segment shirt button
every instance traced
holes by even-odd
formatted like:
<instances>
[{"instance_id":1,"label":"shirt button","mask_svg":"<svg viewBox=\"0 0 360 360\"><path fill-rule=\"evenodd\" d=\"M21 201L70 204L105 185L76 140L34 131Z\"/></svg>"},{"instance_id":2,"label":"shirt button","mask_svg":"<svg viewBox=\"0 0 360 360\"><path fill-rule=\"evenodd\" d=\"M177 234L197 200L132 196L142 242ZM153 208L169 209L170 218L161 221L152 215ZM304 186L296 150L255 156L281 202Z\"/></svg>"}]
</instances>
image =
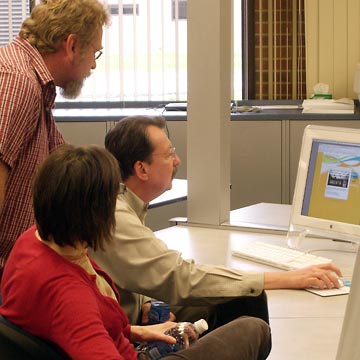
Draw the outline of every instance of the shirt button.
<instances>
[{"instance_id":1,"label":"shirt button","mask_svg":"<svg viewBox=\"0 0 360 360\"><path fill-rule=\"evenodd\" d=\"M255 289L251 288L250 291L251 294L255 293Z\"/></svg>"}]
</instances>

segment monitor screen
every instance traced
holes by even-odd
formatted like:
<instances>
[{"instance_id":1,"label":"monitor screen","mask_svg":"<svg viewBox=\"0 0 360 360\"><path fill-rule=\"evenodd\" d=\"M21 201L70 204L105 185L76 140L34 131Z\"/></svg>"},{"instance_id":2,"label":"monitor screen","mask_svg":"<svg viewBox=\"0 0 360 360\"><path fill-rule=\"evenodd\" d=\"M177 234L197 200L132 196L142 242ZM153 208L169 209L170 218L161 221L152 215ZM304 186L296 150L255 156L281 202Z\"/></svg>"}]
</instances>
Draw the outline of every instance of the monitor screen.
<instances>
[{"instance_id":1,"label":"monitor screen","mask_svg":"<svg viewBox=\"0 0 360 360\"><path fill-rule=\"evenodd\" d=\"M291 215L290 227L295 233L303 231L307 234L330 238L359 242L360 236L360 130L354 129L309 125L305 128L300 157Z\"/></svg>"}]
</instances>

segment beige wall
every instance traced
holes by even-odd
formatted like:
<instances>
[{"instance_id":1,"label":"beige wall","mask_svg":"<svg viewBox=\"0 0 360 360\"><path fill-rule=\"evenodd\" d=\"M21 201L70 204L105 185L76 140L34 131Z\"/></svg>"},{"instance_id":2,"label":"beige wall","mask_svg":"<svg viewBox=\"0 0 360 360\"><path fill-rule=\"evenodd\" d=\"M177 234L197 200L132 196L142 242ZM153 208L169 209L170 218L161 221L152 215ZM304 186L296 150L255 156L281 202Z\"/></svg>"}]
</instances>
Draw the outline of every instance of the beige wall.
<instances>
[{"instance_id":1,"label":"beige wall","mask_svg":"<svg viewBox=\"0 0 360 360\"><path fill-rule=\"evenodd\" d=\"M355 98L356 94L353 91L353 81L356 65L360 60L360 0L305 0L306 40L307 84L307 95L313 94L313 87L316 83L320 82L329 84L331 92L334 98L339 98L344 97Z\"/></svg>"}]
</instances>

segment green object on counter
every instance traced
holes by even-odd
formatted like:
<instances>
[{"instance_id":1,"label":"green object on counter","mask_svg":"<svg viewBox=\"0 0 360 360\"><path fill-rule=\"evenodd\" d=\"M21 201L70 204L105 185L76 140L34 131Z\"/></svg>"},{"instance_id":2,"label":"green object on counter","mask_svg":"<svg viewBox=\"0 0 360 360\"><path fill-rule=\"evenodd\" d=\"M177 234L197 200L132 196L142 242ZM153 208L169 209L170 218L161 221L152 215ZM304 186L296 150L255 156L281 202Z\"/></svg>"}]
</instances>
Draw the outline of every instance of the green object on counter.
<instances>
[{"instance_id":1,"label":"green object on counter","mask_svg":"<svg viewBox=\"0 0 360 360\"><path fill-rule=\"evenodd\" d=\"M312 99L332 99L332 94L313 94L309 97Z\"/></svg>"}]
</instances>

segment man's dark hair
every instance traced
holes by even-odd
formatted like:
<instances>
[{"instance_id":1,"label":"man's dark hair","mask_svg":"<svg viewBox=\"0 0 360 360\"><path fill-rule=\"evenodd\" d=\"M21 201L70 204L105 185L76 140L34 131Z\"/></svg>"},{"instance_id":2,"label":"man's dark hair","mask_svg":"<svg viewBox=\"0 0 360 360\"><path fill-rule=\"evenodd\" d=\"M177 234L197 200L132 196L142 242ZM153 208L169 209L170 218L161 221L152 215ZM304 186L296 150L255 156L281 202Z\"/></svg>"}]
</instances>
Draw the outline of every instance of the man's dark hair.
<instances>
[{"instance_id":1,"label":"man's dark hair","mask_svg":"<svg viewBox=\"0 0 360 360\"><path fill-rule=\"evenodd\" d=\"M52 152L41 165L35 177L33 187L33 200L36 223L40 237L44 240L50 240L50 235L59 246L69 245L74 246L77 241L85 243L90 247L96 250L98 248L103 249L105 241L110 241L115 225L115 209L116 199L120 184L120 176L116 159L106 150L97 146L77 147L70 145L62 145Z\"/></svg>"},{"instance_id":2,"label":"man's dark hair","mask_svg":"<svg viewBox=\"0 0 360 360\"><path fill-rule=\"evenodd\" d=\"M130 177L134 172L134 164L138 161L146 161L151 163L151 155L154 149L154 147L150 140L147 132L147 128L152 125L157 127L167 132L166 122L164 118L160 116L131 116L123 119L118 122L115 127L108 132L105 138L105 148L112 153L118 161L123 181Z\"/></svg>"}]
</instances>

